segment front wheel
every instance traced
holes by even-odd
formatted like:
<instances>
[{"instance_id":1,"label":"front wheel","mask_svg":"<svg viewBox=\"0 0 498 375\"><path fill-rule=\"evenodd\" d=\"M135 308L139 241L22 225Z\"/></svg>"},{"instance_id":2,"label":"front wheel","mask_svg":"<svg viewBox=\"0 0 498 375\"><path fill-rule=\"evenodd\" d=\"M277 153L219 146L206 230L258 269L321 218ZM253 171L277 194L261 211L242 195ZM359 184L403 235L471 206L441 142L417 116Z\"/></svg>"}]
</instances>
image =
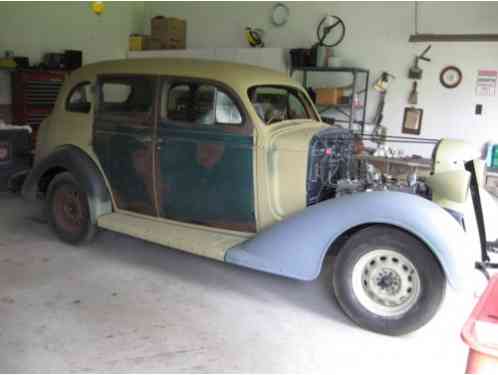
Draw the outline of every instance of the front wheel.
<instances>
[{"instance_id":1,"label":"front wheel","mask_svg":"<svg viewBox=\"0 0 498 375\"><path fill-rule=\"evenodd\" d=\"M438 310L445 295L446 279L437 259L425 245L417 239L404 231L389 226L375 225L359 231L349 238L337 257L333 267L333 286L337 300L346 314L359 325L369 330L388 335L402 335L416 330L431 320Z\"/></svg>"}]
</instances>

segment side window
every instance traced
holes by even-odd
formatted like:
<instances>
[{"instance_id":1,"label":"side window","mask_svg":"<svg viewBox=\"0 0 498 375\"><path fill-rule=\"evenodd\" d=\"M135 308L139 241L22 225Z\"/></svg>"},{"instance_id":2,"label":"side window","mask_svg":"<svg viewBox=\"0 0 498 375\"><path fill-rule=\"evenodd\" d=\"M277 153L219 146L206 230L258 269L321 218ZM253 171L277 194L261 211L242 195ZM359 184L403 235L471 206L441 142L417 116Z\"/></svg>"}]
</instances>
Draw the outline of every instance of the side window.
<instances>
[{"instance_id":1,"label":"side window","mask_svg":"<svg viewBox=\"0 0 498 375\"><path fill-rule=\"evenodd\" d=\"M231 124L236 125L242 123L242 118L240 112L235 104L231 98L222 91L218 91L216 98L216 119L217 123L224 124Z\"/></svg>"},{"instance_id":2,"label":"side window","mask_svg":"<svg viewBox=\"0 0 498 375\"><path fill-rule=\"evenodd\" d=\"M213 85L193 83L178 83L170 86L168 90L163 90L163 108L162 119L166 118L170 120L195 124L201 126L232 125L242 125L242 116L236 104L224 91Z\"/></svg>"},{"instance_id":3,"label":"side window","mask_svg":"<svg viewBox=\"0 0 498 375\"><path fill-rule=\"evenodd\" d=\"M248 89L248 96L254 108L260 119L268 125L273 123L287 120L304 119L315 119L315 115L308 99L298 90L294 88L282 86L256 86Z\"/></svg>"},{"instance_id":4,"label":"side window","mask_svg":"<svg viewBox=\"0 0 498 375\"><path fill-rule=\"evenodd\" d=\"M302 101L297 98L294 94L290 93L289 95L288 102L288 109L289 115L288 117L292 119L304 119L308 118L308 114L304 105Z\"/></svg>"},{"instance_id":5,"label":"side window","mask_svg":"<svg viewBox=\"0 0 498 375\"><path fill-rule=\"evenodd\" d=\"M83 113L89 113L91 109L92 97L91 86L90 82L83 82L76 85L70 92L67 97L66 102L66 111L72 112Z\"/></svg>"},{"instance_id":6,"label":"side window","mask_svg":"<svg viewBox=\"0 0 498 375\"><path fill-rule=\"evenodd\" d=\"M148 77L124 77L100 79L100 96L98 113L130 115L128 114L152 114L154 94L154 80Z\"/></svg>"},{"instance_id":7,"label":"side window","mask_svg":"<svg viewBox=\"0 0 498 375\"><path fill-rule=\"evenodd\" d=\"M165 94L167 98L166 116L170 119L175 121L190 122L192 121L190 114L191 114L191 110L190 105L191 101L192 93L190 86L185 84L172 86L168 93L166 90Z\"/></svg>"}]
</instances>

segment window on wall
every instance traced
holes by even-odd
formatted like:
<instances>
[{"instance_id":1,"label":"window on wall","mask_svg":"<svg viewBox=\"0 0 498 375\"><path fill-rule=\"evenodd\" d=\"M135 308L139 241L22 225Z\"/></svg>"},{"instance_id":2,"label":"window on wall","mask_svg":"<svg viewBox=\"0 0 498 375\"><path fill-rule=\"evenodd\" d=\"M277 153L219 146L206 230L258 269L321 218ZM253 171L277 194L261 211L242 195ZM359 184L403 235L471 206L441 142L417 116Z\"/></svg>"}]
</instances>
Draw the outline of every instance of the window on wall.
<instances>
[{"instance_id":1,"label":"window on wall","mask_svg":"<svg viewBox=\"0 0 498 375\"><path fill-rule=\"evenodd\" d=\"M66 110L70 112L85 113L89 113L91 109L92 95L90 82L84 82L78 84L72 89L67 97L66 104Z\"/></svg>"},{"instance_id":2,"label":"window on wall","mask_svg":"<svg viewBox=\"0 0 498 375\"><path fill-rule=\"evenodd\" d=\"M169 90L164 90L163 99L167 103L164 107L163 116L170 120L191 123L203 126L228 125L242 125L242 116L237 106L234 101L227 93L215 86L206 84L190 83L178 83L169 87Z\"/></svg>"},{"instance_id":3,"label":"window on wall","mask_svg":"<svg viewBox=\"0 0 498 375\"><path fill-rule=\"evenodd\" d=\"M122 114L136 113L143 114L152 112L154 96L154 81L149 77L124 77L116 78L103 78L100 82L100 95L99 112L103 113Z\"/></svg>"}]
</instances>

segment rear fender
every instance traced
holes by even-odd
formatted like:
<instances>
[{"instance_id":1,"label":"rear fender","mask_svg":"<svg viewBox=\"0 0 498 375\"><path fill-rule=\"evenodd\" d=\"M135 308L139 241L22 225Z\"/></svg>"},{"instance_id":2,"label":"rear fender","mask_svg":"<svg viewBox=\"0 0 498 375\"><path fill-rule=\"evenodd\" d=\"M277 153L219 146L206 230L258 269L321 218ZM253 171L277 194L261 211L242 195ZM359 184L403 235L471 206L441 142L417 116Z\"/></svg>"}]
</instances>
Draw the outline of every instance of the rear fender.
<instances>
[{"instance_id":1,"label":"rear fender","mask_svg":"<svg viewBox=\"0 0 498 375\"><path fill-rule=\"evenodd\" d=\"M44 175L53 171L67 171L72 174L88 195L91 220L94 224L99 216L112 212L112 203L110 194L103 177L96 163L82 150L75 146L67 145L59 148L44 159L39 161L30 172L23 185L22 192L23 197L27 200L34 200L40 195L40 182Z\"/></svg>"},{"instance_id":2,"label":"rear fender","mask_svg":"<svg viewBox=\"0 0 498 375\"><path fill-rule=\"evenodd\" d=\"M227 262L271 273L302 280L313 280L319 275L325 255L337 239L343 234L356 227L372 224L383 224L390 225L403 229L421 240L435 256L443 269L450 284L457 289L463 287L463 280L473 266L473 259L478 253L478 248L471 244L463 229L450 214L433 202L412 194L393 192L370 192L354 194L346 197L325 201L310 207L270 227L251 239L228 250L225 257Z\"/></svg>"}]
</instances>

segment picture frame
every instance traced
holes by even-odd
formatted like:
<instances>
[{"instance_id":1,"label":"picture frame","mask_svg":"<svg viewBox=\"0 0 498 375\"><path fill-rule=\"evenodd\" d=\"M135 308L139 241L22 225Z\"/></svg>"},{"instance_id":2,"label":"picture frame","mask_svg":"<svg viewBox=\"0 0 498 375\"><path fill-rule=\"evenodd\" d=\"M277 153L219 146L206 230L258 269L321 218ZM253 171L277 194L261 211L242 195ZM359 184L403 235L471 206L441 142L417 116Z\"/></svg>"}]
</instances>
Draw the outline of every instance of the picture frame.
<instances>
[{"instance_id":1,"label":"picture frame","mask_svg":"<svg viewBox=\"0 0 498 375\"><path fill-rule=\"evenodd\" d=\"M416 135L420 135L423 115L423 109L419 108L411 107L406 107L404 113L402 128L402 133Z\"/></svg>"}]
</instances>

